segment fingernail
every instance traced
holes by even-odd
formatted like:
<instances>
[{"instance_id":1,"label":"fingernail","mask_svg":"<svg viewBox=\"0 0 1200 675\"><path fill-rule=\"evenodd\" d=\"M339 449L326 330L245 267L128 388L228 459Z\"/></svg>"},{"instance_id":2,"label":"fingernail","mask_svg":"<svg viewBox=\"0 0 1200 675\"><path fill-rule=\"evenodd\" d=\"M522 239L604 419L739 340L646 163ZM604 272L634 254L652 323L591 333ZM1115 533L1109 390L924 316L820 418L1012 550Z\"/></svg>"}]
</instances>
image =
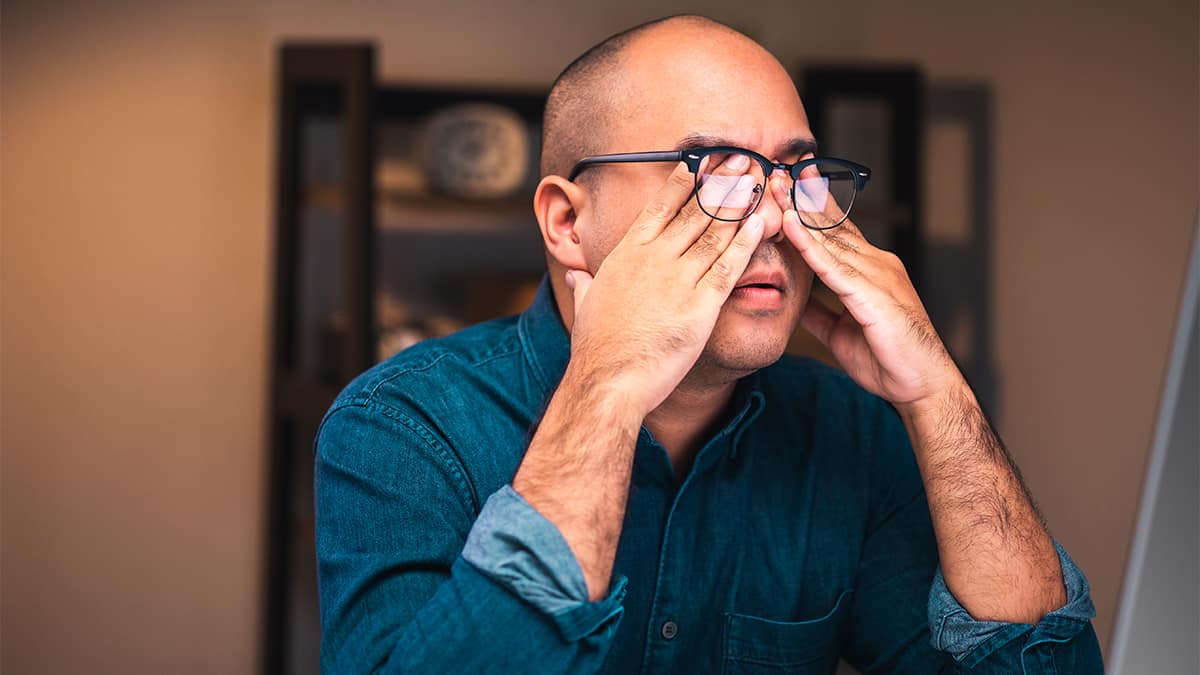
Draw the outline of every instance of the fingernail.
<instances>
[{"instance_id":1,"label":"fingernail","mask_svg":"<svg viewBox=\"0 0 1200 675\"><path fill-rule=\"evenodd\" d=\"M747 155L739 154L735 154L732 158L727 161L727 165L731 170L738 171L744 171L749 165L750 159Z\"/></svg>"},{"instance_id":2,"label":"fingernail","mask_svg":"<svg viewBox=\"0 0 1200 675\"><path fill-rule=\"evenodd\" d=\"M569 269L565 274L565 281L567 285L571 290L575 290L576 283L572 273Z\"/></svg>"},{"instance_id":3,"label":"fingernail","mask_svg":"<svg viewBox=\"0 0 1200 675\"><path fill-rule=\"evenodd\" d=\"M745 222L744 227L755 229L762 229L764 222L762 217L759 213L755 213L749 216Z\"/></svg>"}]
</instances>

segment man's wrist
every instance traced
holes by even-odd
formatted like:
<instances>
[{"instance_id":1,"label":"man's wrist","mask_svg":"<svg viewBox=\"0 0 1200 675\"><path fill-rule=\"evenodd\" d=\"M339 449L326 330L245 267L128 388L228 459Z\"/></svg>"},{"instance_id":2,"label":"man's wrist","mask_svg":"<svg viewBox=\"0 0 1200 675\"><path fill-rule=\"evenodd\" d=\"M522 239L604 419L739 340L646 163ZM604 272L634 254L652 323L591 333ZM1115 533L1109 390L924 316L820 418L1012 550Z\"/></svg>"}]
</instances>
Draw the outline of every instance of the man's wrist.
<instances>
[{"instance_id":1,"label":"man's wrist","mask_svg":"<svg viewBox=\"0 0 1200 675\"><path fill-rule=\"evenodd\" d=\"M606 426L610 424L636 435L649 411L640 402L638 392L634 391L619 378L579 366L572 362L568 366L555 394L555 398L563 397L564 402L573 415L591 419L601 419Z\"/></svg>"},{"instance_id":2,"label":"man's wrist","mask_svg":"<svg viewBox=\"0 0 1200 675\"><path fill-rule=\"evenodd\" d=\"M962 452L976 450L993 461L1001 459L998 455L999 444L973 391L963 378L958 383L941 389L934 395L895 407L910 437L915 455L927 481L931 476L925 472L945 466L945 461L952 458L955 465L962 461Z\"/></svg>"},{"instance_id":3,"label":"man's wrist","mask_svg":"<svg viewBox=\"0 0 1200 675\"><path fill-rule=\"evenodd\" d=\"M929 426L942 427L947 420L960 419L967 413L978 409L979 405L973 391L967 382L960 376L948 379L948 383L938 388L929 395L913 401L893 404L898 413L908 428Z\"/></svg>"}]
</instances>

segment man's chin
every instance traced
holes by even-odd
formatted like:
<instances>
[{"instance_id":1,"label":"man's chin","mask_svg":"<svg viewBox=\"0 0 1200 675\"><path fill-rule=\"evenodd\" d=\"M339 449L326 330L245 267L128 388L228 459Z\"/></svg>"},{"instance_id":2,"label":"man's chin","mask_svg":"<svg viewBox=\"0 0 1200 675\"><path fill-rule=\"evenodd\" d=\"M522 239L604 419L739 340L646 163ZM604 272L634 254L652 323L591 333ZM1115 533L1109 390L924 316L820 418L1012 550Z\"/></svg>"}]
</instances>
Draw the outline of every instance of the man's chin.
<instances>
[{"instance_id":1,"label":"man's chin","mask_svg":"<svg viewBox=\"0 0 1200 675\"><path fill-rule=\"evenodd\" d=\"M769 311L756 311L745 305L753 303L733 303L723 307L712 334L697 365L722 379L736 379L771 365L781 358L795 329L799 312L793 306Z\"/></svg>"},{"instance_id":2,"label":"man's chin","mask_svg":"<svg viewBox=\"0 0 1200 675\"><path fill-rule=\"evenodd\" d=\"M782 357L785 349L763 349L752 351L741 351L733 354L721 353L714 355L713 363L722 369L738 373L739 378L772 365Z\"/></svg>"},{"instance_id":3,"label":"man's chin","mask_svg":"<svg viewBox=\"0 0 1200 675\"><path fill-rule=\"evenodd\" d=\"M736 336L714 335L704 351L697 365L723 379L733 380L743 377L773 364L779 360L785 352L789 336L759 333L754 335L740 335Z\"/></svg>"}]
</instances>

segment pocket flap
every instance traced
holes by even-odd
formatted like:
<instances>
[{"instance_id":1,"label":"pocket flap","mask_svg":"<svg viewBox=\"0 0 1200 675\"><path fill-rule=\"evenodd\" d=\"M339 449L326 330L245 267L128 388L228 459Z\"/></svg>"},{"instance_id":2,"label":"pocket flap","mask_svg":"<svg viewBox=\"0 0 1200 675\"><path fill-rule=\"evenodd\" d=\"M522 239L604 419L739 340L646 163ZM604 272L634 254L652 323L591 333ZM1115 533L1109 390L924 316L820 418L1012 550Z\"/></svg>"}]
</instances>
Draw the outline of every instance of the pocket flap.
<instances>
[{"instance_id":1,"label":"pocket flap","mask_svg":"<svg viewBox=\"0 0 1200 675\"><path fill-rule=\"evenodd\" d=\"M768 665L798 665L824 659L837 660L830 645L836 640L841 623L841 616L848 605L848 595L854 591L849 588L840 594L833 608L822 617L803 621L779 621L730 612L725 613L725 637L724 654L726 659Z\"/></svg>"}]
</instances>

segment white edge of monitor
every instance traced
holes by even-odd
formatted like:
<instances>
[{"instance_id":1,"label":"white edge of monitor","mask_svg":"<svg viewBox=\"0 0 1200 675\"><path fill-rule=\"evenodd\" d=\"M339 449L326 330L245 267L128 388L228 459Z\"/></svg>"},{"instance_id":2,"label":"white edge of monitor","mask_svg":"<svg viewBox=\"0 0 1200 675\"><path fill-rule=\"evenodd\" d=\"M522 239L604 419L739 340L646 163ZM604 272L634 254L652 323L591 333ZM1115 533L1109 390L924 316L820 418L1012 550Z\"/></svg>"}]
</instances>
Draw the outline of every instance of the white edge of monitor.
<instances>
[{"instance_id":1,"label":"white edge of monitor","mask_svg":"<svg viewBox=\"0 0 1200 675\"><path fill-rule=\"evenodd\" d=\"M1196 224L1193 232L1189 257L1168 360L1166 364L1165 384L1160 402L1139 503L1139 510L1125 569L1108 661L1114 673L1123 672L1122 660L1131 627L1134 599L1139 591L1156 500L1162 479L1167 449L1178 402L1189 340L1194 339L1192 332L1197 321L1195 315L1200 308L1200 232L1200 208L1198 206Z\"/></svg>"}]
</instances>

